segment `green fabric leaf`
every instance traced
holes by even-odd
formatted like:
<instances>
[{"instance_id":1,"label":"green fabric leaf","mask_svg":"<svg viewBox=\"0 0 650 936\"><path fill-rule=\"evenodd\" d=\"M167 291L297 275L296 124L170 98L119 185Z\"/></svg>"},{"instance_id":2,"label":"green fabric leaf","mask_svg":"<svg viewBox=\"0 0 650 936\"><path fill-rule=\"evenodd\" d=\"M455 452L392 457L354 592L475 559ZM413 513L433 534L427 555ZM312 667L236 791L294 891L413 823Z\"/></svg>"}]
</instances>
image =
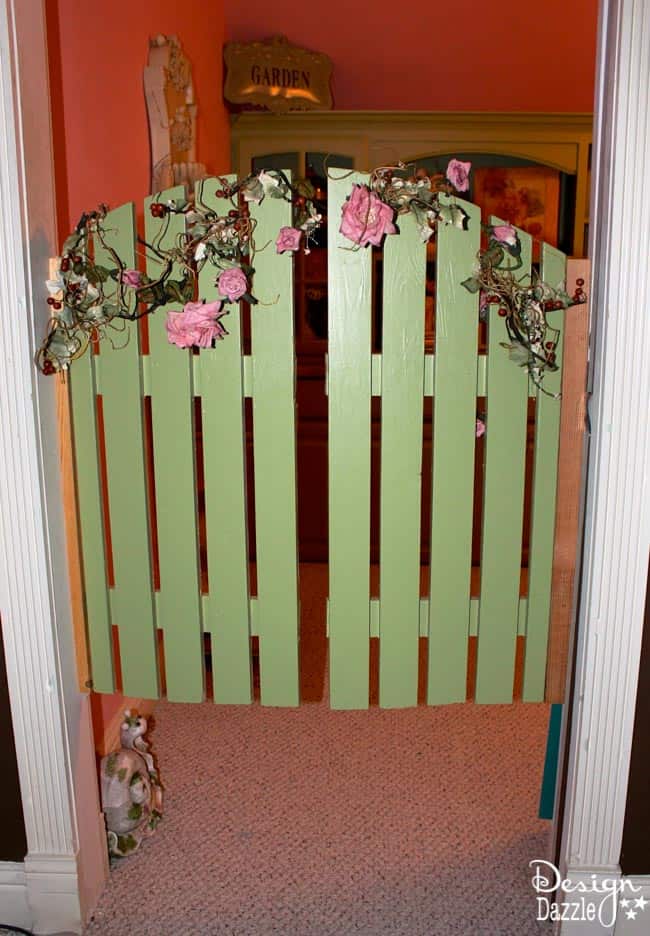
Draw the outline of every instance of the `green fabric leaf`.
<instances>
[{"instance_id":1,"label":"green fabric leaf","mask_svg":"<svg viewBox=\"0 0 650 936\"><path fill-rule=\"evenodd\" d=\"M140 819L142 815L143 809L142 805L137 803L133 803L130 807L127 813L128 818L134 821L136 821Z\"/></svg>"},{"instance_id":2,"label":"green fabric leaf","mask_svg":"<svg viewBox=\"0 0 650 936\"><path fill-rule=\"evenodd\" d=\"M120 782L122 782L126 779L127 773L127 768L122 768L118 771L117 776Z\"/></svg>"},{"instance_id":3,"label":"green fabric leaf","mask_svg":"<svg viewBox=\"0 0 650 936\"><path fill-rule=\"evenodd\" d=\"M470 277L460 283L471 293L478 293L481 287L480 283L477 277Z\"/></svg>"},{"instance_id":4,"label":"green fabric leaf","mask_svg":"<svg viewBox=\"0 0 650 936\"><path fill-rule=\"evenodd\" d=\"M116 765L117 757L117 753L113 753L108 756L106 762L105 769L106 773L110 776L114 775Z\"/></svg>"}]
</instances>

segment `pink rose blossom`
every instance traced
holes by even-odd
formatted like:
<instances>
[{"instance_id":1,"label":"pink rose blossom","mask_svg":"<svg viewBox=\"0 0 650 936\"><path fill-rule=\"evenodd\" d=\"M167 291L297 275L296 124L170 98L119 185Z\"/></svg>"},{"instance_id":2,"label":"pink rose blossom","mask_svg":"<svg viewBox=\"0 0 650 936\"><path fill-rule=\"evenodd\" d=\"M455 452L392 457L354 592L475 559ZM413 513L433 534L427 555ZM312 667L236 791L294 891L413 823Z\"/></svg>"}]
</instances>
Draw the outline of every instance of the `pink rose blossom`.
<instances>
[{"instance_id":1,"label":"pink rose blossom","mask_svg":"<svg viewBox=\"0 0 650 936\"><path fill-rule=\"evenodd\" d=\"M141 285L142 275L138 270L128 269L122 272L121 280L123 284L133 288L137 288Z\"/></svg>"},{"instance_id":2,"label":"pink rose blossom","mask_svg":"<svg viewBox=\"0 0 650 936\"><path fill-rule=\"evenodd\" d=\"M451 159L448 165L446 173L446 177L456 190L460 192L467 191L469 187L469 174L471 167L471 162L465 162L455 159Z\"/></svg>"},{"instance_id":3,"label":"pink rose blossom","mask_svg":"<svg viewBox=\"0 0 650 936\"><path fill-rule=\"evenodd\" d=\"M217 319L227 313L218 300L209 303L193 302L187 302L182 312L168 312L166 326L169 342L183 348L195 346L206 348L211 346L213 340L222 339L227 332Z\"/></svg>"},{"instance_id":4,"label":"pink rose blossom","mask_svg":"<svg viewBox=\"0 0 650 936\"><path fill-rule=\"evenodd\" d=\"M236 301L242 298L248 289L248 281L242 269L238 267L234 267L223 271L218 278L217 284L220 294L225 297L230 301Z\"/></svg>"},{"instance_id":5,"label":"pink rose blossom","mask_svg":"<svg viewBox=\"0 0 650 936\"><path fill-rule=\"evenodd\" d=\"M363 246L370 244L378 246L384 234L393 234L397 232L392 220L394 215L393 208L381 201L375 192L369 190L366 186L355 184L351 194L343 206L340 233L358 245Z\"/></svg>"},{"instance_id":6,"label":"pink rose blossom","mask_svg":"<svg viewBox=\"0 0 650 936\"><path fill-rule=\"evenodd\" d=\"M508 223L504 225L497 225L492 228L492 237L499 242L511 246L515 246L517 242L517 233L514 227Z\"/></svg>"},{"instance_id":7,"label":"pink rose blossom","mask_svg":"<svg viewBox=\"0 0 650 936\"><path fill-rule=\"evenodd\" d=\"M486 429L485 422L477 417L476 422L476 438L479 438L485 434Z\"/></svg>"},{"instance_id":8,"label":"pink rose blossom","mask_svg":"<svg viewBox=\"0 0 650 936\"><path fill-rule=\"evenodd\" d=\"M280 229L276 242L276 250L278 254L288 251L298 251L302 232L298 229L286 226Z\"/></svg>"}]
</instances>

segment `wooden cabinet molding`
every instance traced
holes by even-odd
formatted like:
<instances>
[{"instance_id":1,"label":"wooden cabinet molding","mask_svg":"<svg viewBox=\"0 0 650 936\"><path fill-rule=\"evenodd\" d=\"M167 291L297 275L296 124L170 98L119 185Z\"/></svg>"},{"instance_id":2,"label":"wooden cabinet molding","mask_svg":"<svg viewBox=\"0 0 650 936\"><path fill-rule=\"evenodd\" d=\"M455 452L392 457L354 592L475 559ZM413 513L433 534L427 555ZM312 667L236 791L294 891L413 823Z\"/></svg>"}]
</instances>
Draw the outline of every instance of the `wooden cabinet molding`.
<instances>
[{"instance_id":1,"label":"wooden cabinet molding","mask_svg":"<svg viewBox=\"0 0 650 936\"><path fill-rule=\"evenodd\" d=\"M365 169L447 153L491 153L529 159L576 176L575 228L573 254L581 257L584 246L584 227L588 219L589 185L589 154L592 136L592 114L514 113L475 113L335 111L315 114L299 113L281 116L263 113L244 113L233 116L231 132L233 170L242 176L249 172L254 157L278 152L336 152L348 154L354 158L356 169Z\"/></svg>"}]
</instances>

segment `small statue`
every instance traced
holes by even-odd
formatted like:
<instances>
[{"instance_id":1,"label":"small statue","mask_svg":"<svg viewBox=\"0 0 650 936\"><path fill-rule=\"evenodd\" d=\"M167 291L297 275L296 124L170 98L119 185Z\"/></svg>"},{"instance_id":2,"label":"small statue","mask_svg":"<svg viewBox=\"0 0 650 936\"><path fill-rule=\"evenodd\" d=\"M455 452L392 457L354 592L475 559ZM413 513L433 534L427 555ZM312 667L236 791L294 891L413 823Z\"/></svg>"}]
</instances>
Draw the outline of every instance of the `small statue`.
<instances>
[{"instance_id":1,"label":"small statue","mask_svg":"<svg viewBox=\"0 0 650 936\"><path fill-rule=\"evenodd\" d=\"M126 709L124 721L121 726L121 749L102 758L100 767L102 808L106 819L109 852L111 856L122 857L137 850L142 840L153 833L162 815L162 789L148 744L143 737L147 730L147 719Z\"/></svg>"}]
</instances>

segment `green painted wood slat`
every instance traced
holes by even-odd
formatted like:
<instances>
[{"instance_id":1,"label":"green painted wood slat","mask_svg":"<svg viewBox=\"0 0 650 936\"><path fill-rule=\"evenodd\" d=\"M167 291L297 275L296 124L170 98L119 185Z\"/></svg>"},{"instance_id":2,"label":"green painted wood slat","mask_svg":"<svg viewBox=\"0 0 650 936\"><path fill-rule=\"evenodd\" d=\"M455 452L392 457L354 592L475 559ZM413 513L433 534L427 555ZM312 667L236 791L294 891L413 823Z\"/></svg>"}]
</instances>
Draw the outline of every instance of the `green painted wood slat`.
<instances>
[{"instance_id":1,"label":"green painted wood slat","mask_svg":"<svg viewBox=\"0 0 650 936\"><path fill-rule=\"evenodd\" d=\"M263 705L294 706L299 704L299 623L295 399L295 362L293 296L293 253L277 255L274 243L281 227L292 225L292 205L281 199L266 198L261 205L251 204L251 217L256 221L255 242L263 248L253 258L254 273L253 291L260 303L251 307L251 331L253 370L253 430L256 521L256 549L260 675L260 697Z\"/></svg>"},{"instance_id":2,"label":"green painted wood slat","mask_svg":"<svg viewBox=\"0 0 650 936\"><path fill-rule=\"evenodd\" d=\"M328 188L328 392L329 436L329 658L330 704L335 709L367 709L369 702L370 534L371 382L371 249L351 249L351 243L338 232L341 209L354 183L365 184L368 174L353 173L339 179L330 178Z\"/></svg>"},{"instance_id":3,"label":"green painted wood slat","mask_svg":"<svg viewBox=\"0 0 650 936\"><path fill-rule=\"evenodd\" d=\"M158 698L159 690L147 495L139 332L138 324L124 321L124 334L116 334L112 342L102 341L100 360L108 496L114 576L114 586L110 598L112 623L118 627L123 692L127 695L142 698ZM104 223L106 242L130 269L136 268L134 205L130 202L110 212ZM115 262L108 251L95 238L95 263L114 269Z\"/></svg>"},{"instance_id":4,"label":"green painted wood slat","mask_svg":"<svg viewBox=\"0 0 650 936\"><path fill-rule=\"evenodd\" d=\"M537 394L530 545L529 554L529 587L522 701L535 702L544 700L546 676L547 649L550 614L560 431L561 401L547 394L560 394L562 381L562 350L565 310L548 311L547 318L551 326L560 330L560 336L556 350L557 371L545 373L543 384L546 394L538 389ZM566 284L566 256L548 244L542 244L540 278L553 287Z\"/></svg>"},{"instance_id":5,"label":"green painted wood slat","mask_svg":"<svg viewBox=\"0 0 650 936\"><path fill-rule=\"evenodd\" d=\"M400 236L387 236L384 245L381 377L380 547L379 704L383 707L402 707L417 705L419 636L420 528L423 421L424 309L426 274L426 249L412 215L400 218Z\"/></svg>"},{"instance_id":6,"label":"green painted wood slat","mask_svg":"<svg viewBox=\"0 0 650 936\"><path fill-rule=\"evenodd\" d=\"M246 511L246 476L244 398L244 371L240 303L229 303L227 314L220 320L229 333L222 341L216 341L214 349L201 350L199 359L205 492L205 507L209 595L204 597L204 630L211 633L213 692L214 702L231 704L252 702L252 676L250 642L248 554ZM230 200L215 196L219 186L216 179L200 180L196 185L196 201L223 215L231 206ZM199 273L199 297L208 302L219 297L216 280L220 270L208 262Z\"/></svg>"},{"instance_id":7,"label":"green painted wood slat","mask_svg":"<svg viewBox=\"0 0 650 936\"><path fill-rule=\"evenodd\" d=\"M472 274L480 242L480 211L474 204L459 201L469 218L467 231L448 225L438 225L435 354L433 418L432 491L430 544L430 585L427 701L430 705L465 701L466 693L473 514L478 338L478 296L469 292L461 282Z\"/></svg>"},{"instance_id":8,"label":"green painted wood slat","mask_svg":"<svg viewBox=\"0 0 650 936\"><path fill-rule=\"evenodd\" d=\"M518 622L527 423L528 379L527 369L515 366L499 342L508 341L504 320L499 317L497 304L489 310L487 380L487 420L484 489L484 505L476 685L475 702L480 703L505 703L512 702ZM516 271L519 278L531 272L531 237L520 230L522 267ZM501 223L491 217L490 224Z\"/></svg>"},{"instance_id":9,"label":"green painted wood slat","mask_svg":"<svg viewBox=\"0 0 650 936\"><path fill-rule=\"evenodd\" d=\"M97 418L97 403L93 349L88 349L78 360L74 361L69 371L76 485L88 644L91 676L94 692L114 693L116 687L109 603L105 540L104 533Z\"/></svg>"},{"instance_id":10,"label":"green painted wood slat","mask_svg":"<svg viewBox=\"0 0 650 936\"><path fill-rule=\"evenodd\" d=\"M158 625L163 630L167 698L172 701L202 701L204 695L203 642L201 613L195 480L194 426L191 352L168 343L165 325L167 310L180 311L181 305L173 303L156 311L149 319L150 372L160 589L157 605L159 614ZM167 247L185 230L184 215L173 215L161 220L152 217L150 211L151 198L146 198L144 207L146 239L150 243L159 241ZM180 186L157 194L156 200L164 202L185 197L185 189ZM158 277L160 265L150 255L147 259L147 272L152 277ZM177 270L171 275L181 278Z\"/></svg>"}]
</instances>

